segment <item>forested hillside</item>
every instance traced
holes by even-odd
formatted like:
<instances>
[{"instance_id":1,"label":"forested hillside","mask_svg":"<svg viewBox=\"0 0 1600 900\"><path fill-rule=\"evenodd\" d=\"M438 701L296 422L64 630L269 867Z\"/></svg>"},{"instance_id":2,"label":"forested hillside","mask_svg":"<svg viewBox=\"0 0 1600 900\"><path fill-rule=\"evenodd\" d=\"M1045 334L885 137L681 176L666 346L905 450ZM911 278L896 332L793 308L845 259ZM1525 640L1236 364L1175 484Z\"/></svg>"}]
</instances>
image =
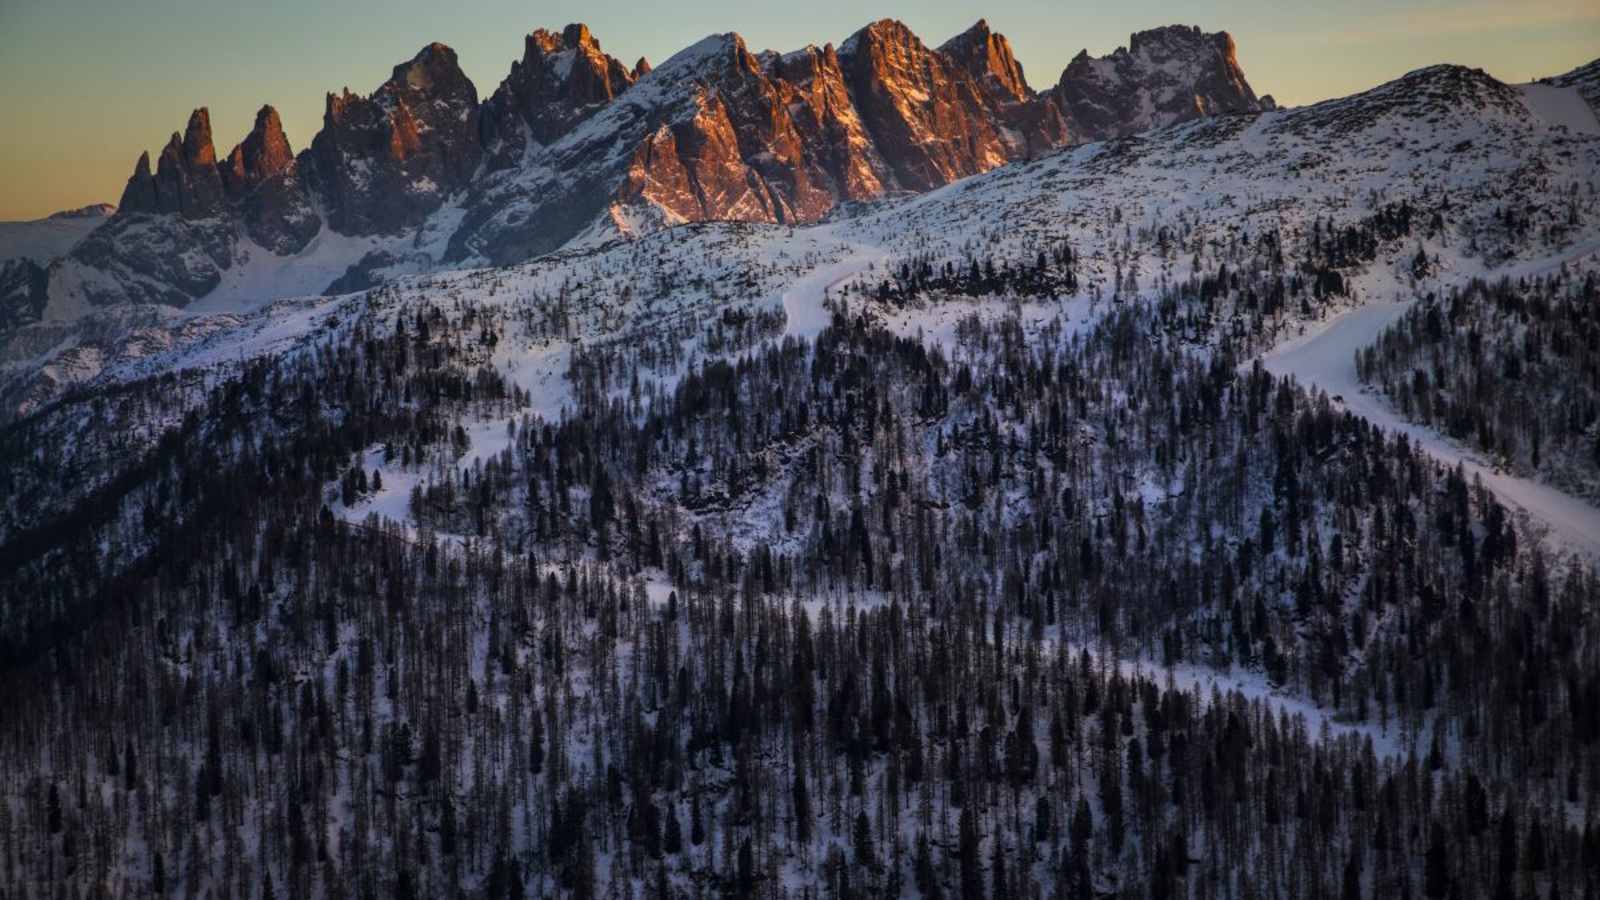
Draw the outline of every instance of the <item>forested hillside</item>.
<instances>
[{"instance_id":1,"label":"forested hillside","mask_svg":"<svg viewBox=\"0 0 1600 900\"><path fill-rule=\"evenodd\" d=\"M947 351L891 335L859 313L837 318L813 343L786 338L730 362L708 362L663 395L635 394L636 369L602 354L573 361L578 410L557 422L514 414L501 451L465 464L473 413L515 411L525 398L472 360L497 334L471 307L380 306L314 355L252 369L214 388L190 435L155 449L137 520L115 526L148 548L129 577L99 580L92 547L7 580L8 622L49 596L61 615L15 647L6 686L0 865L16 897L72 891L232 896L876 896L1471 896L1584 895L1600 885L1600 694L1589 570L1549 567L1491 495L1290 383L1183 350L1156 302L1125 304L1086 330L1039 318L968 319ZM1186 674L1191 663L1243 669L1327 709L1311 721L1260 692L1217 694ZM394 484L406 484L411 523L343 520Z\"/></svg>"},{"instance_id":2,"label":"forested hillside","mask_svg":"<svg viewBox=\"0 0 1600 900\"><path fill-rule=\"evenodd\" d=\"M1384 392L1406 418L1435 427L1516 472L1541 479L1580 496L1600 500L1600 283L1592 271L1580 277L1561 271L1541 279L1472 283L1441 298L1430 297L1412 308L1357 359L1362 378Z\"/></svg>"}]
</instances>

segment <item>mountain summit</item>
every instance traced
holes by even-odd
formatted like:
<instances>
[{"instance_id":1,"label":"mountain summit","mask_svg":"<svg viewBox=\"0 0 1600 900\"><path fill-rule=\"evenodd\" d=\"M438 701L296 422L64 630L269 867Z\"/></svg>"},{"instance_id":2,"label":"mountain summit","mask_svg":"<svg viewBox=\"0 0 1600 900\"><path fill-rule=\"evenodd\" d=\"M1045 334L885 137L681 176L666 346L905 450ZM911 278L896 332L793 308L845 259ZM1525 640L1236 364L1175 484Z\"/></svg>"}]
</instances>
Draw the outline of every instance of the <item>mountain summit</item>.
<instances>
[{"instance_id":1,"label":"mountain summit","mask_svg":"<svg viewBox=\"0 0 1600 900\"><path fill-rule=\"evenodd\" d=\"M1193 26L1172 26L1133 33L1128 45L1098 59L1083 51L1068 64L1052 94L1080 134L1099 139L1120 136L1202 116L1262 111L1275 105L1256 96L1239 65L1235 40L1226 32L1206 33Z\"/></svg>"}]
</instances>

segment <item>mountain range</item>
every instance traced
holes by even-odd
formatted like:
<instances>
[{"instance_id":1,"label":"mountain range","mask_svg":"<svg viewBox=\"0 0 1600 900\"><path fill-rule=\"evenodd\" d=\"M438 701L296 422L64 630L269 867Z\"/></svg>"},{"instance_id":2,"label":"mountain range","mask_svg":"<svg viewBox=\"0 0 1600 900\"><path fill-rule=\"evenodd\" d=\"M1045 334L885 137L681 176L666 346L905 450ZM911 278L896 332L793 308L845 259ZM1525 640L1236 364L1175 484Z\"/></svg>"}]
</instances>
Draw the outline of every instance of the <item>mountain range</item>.
<instances>
[{"instance_id":1,"label":"mountain range","mask_svg":"<svg viewBox=\"0 0 1600 900\"><path fill-rule=\"evenodd\" d=\"M1050 88L1033 90L1006 39L983 22L932 48L899 21L875 21L840 43L785 53L751 51L737 33L712 35L654 67L642 59L629 67L606 53L585 25L531 32L505 80L483 100L449 47L431 42L370 94L328 93L321 131L295 154L274 107L262 107L249 134L224 156L217 152L207 108L198 108L154 158L141 154L111 219L60 260L34 259L0 281L0 329L120 303L158 303L180 308L215 292L255 300L297 293L350 291L408 272L520 262L578 240L642 234L663 226L713 220L801 224L818 222L843 207L921 191L1072 144L1108 139L1197 117L1272 109L1246 82L1231 36L1178 25L1138 33L1109 57L1076 56Z\"/></svg>"}]
</instances>

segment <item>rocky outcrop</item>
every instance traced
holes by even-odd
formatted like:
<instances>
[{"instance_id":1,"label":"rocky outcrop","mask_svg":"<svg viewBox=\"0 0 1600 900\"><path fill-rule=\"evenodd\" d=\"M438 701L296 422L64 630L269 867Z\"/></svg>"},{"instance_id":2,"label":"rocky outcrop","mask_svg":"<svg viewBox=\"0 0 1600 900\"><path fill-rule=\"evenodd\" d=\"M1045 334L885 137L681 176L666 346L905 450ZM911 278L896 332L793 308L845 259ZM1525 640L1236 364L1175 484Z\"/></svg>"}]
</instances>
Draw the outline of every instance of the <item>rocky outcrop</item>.
<instances>
[{"instance_id":1,"label":"rocky outcrop","mask_svg":"<svg viewBox=\"0 0 1600 900\"><path fill-rule=\"evenodd\" d=\"M303 173L324 201L330 226L341 233L362 235L393 233L417 225L443 203L445 197L466 185L483 155L478 122L479 106L476 88L460 69L454 50L436 42L423 48L412 60L396 66L389 80L368 98L349 93L327 94L323 125L301 163L310 171Z\"/></svg>"},{"instance_id":2,"label":"rocky outcrop","mask_svg":"<svg viewBox=\"0 0 1600 900\"><path fill-rule=\"evenodd\" d=\"M557 141L600 108L612 101L649 67L642 59L633 72L604 52L585 25L572 24L558 34L540 28L526 37L522 60L513 62L510 73L483 107L483 144L495 153L497 164L512 165L521 159L530 140L544 146Z\"/></svg>"},{"instance_id":3,"label":"rocky outcrop","mask_svg":"<svg viewBox=\"0 0 1600 900\"><path fill-rule=\"evenodd\" d=\"M274 253L286 256L300 251L319 231L322 223L297 175L297 165L276 111L268 105L259 110L252 132L218 165L207 109L194 110L183 138L175 134L161 153L157 171L151 175L148 154L141 155L114 217L76 246L69 257L75 294L92 306L134 301L182 306L214 289L234 263L242 235Z\"/></svg>"},{"instance_id":4,"label":"rocky outcrop","mask_svg":"<svg viewBox=\"0 0 1600 900\"><path fill-rule=\"evenodd\" d=\"M264 105L258 112L251 132L230 154L221 168L225 191L236 204L240 221L253 241L278 255L290 255L302 249L320 230L321 221L298 178L298 167L276 109Z\"/></svg>"},{"instance_id":5,"label":"rocky outcrop","mask_svg":"<svg viewBox=\"0 0 1600 900\"><path fill-rule=\"evenodd\" d=\"M47 303L48 275L44 266L27 257L0 261L0 334L38 320L42 314Z\"/></svg>"},{"instance_id":6,"label":"rocky outcrop","mask_svg":"<svg viewBox=\"0 0 1600 900\"><path fill-rule=\"evenodd\" d=\"M1198 27L1170 26L1132 34L1128 46L1099 59L1081 51L1067 66L1052 94L1080 139L1103 140L1204 116L1230 113L1259 112L1265 108L1248 83L1237 61L1235 40L1226 32L1204 33Z\"/></svg>"},{"instance_id":7,"label":"rocky outcrop","mask_svg":"<svg viewBox=\"0 0 1600 900\"><path fill-rule=\"evenodd\" d=\"M729 220L800 224L817 221L839 204L934 187L1063 145L1069 133L1054 99L1033 94L1005 39L981 23L939 49L928 48L901 23L885 20L852 35L841 48L811 46L786 54L752 52L737 34L714 35L675 55L655 71L636 65L637 78L600 53L585 28L570 25L559 40L546 31L530 37L524 58L485 107L485 134L493 136L493 152L529 158L521 171L507 163L475 187L448 258L504 263L553 249L586 227L605 209L626 230L688 221ZM597 73L609 72L606 90L624 89L607 103L597 91L577 91L579 85L600 86ZM542 135L528 123L535 111L547 121Z\"/></svg>"},{"instance_id":8,"label":"rocky outcrop","mask_svg":"<svg viewBox=\"0 0 1600 900\"><path fill-rule=\"evenodd\" d=\"M180 214L154 215L118 215L83 239L64 261L71 267L60 275L71 277L81 301L96 307L128 302L161 304L181 307L215 289L221 281L223 271L231 267L238 238L234 220L220 215L195 220ZM58 277L52 266L52 295L56 292Z\"/></svg>"},{"instance_id":9,"label":"rocky outcrop","mask_svg":"<svg viewBox=\"0 0 1600 900\"><path fill-rule=\"evenodd\" d=\"M939 51L954 61L972 77L990 113L1003 125L1001 136L1011 142L1008 151L1012 158L1038 156L1070 141L1073 137L1054 97L1048 94L1036 95L1028 85L1021 64L1016 61L1008 41L1004 36L991 31L986 21L980 19L972 28L942 45Z\"/></svg>"},{"instance_id":10,"label":"rocky outcrop","mask_svg":"<svg viewBox=\"0 0 1600 900\"><path fill-rule=\"evenodd\" d=\"M974 32L987 32L984 24L953 42L961 51L961 57L929 49L903 23L884 19L857 32L840 47L839 55L846 83L859 114L880 155L888 163L898 188L922 192L1027 155L1029 145L1052 147L1065 140L1065 134L1022 136L1020 140L1003 132L1015 114L1007 115L1004 107L1038 102L1031 95L1013 96L991 72L983 72L983 88L968 65L987 47L968 47L971 43L989 44ZM1022 78L1013 60L1007 77Z\"/></svg>"},{"instance_id":11,"label":"rocky outcrop","mask_svg":"<svg viewBox=\"0 0 1600 900\"><path fill-rule=\"evenodd\" d=\"M789 96L794 123L810 153L829 174L834 202L873 199L896 189L891 170L874 143L855 106L845 79L838 54L831 44L819 49L814 46L772 58L770 68Z\"/></svg>"},{"instance_id":12,"label":"rocky outcrop","mask_svg":"<svg viewBox=\"0 0 1600 900\"><path fill-rule=\"evenodd\" d=\"M813 221L833 206L835 174L828 170L817 143L806 139L793 114L805 104L805 96L765 67L738 35L728 34L701 44L691 113L654 132L635 150L617 199L625 203L649 203L679 222L713 219L791 223Z\"/></svg>"}]
</instances>

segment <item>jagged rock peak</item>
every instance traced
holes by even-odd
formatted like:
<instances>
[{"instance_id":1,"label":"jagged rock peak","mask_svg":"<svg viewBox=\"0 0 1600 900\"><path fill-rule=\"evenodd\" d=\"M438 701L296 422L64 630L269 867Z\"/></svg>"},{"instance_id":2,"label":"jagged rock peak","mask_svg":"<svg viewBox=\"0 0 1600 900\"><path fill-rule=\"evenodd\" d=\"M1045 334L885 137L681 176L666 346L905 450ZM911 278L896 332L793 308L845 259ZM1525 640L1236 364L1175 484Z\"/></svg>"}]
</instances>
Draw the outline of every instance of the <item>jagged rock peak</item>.
<instances>
[{"instance_id":1,"label":"jagged rock peak","mask_svg":"<svg viewBox=\"0 0 1600 900\"><path fill-rule=\"evenodd\" d=\"M130 213L150 213L159 211L149 153L145 151L140 154L133 173L128 180L118 205L119 212Z\"/></svg>"},{"instance_id":2,"label":"jagged rock peak","mask_svg":"<svg viewBox=\"0 0 1600 900\"><path fill-rule=\"evenodd\" d=\"M652 71L653 67L646 57L642 56L637 60L632 70L631 76L635 81L647 75Z\"/></svg>"},{"instance_id":3,"label":"jagged rock peak","mask_svg":"<svg viewBox=\"0 0 1600 900\"><path fill-rule=\"evenodd\" d=\"M182 142L186 163L192 167L196 166L215 165L216 159L208 108L200 106L191 113Z\"/></svg>"},{"instance_id":4,"label":"jagged rock peak","mask_svg":"<svg viewBox=\"0 0 1600 900\"><path fill-rule=\"evenodd\" d=\"M482 157L479 130L480 107L476 88L460 68L454 50L438 42L423 47L413 58L394 67L390 78L368 99L350 93L328 94L322 130L313 138L309 153L311 186L321 192L333 229L350 234L392 233L417 224L442 203L444 197L465 186Z\"/></svg>"},{"instance_id":5,"label":"jagged rock peak","mask_svg":"<svg viewBox=\"0 0 1600 900\"><path fill-rule=\"evenodd\" d=\"M527 35L522 60L513 61L510 73L483 107L483 143L500 166L511 165L519 158L529 136L539 144L548 144L562 137L594 111L627 89L637 76L616 59L604 53L586 25L574 23L557 32L539 28Z\"/></svg>"},{"instance_id":6,"label":"jagged rock peak","mask_svg":"<svg viewBox=\"0 0 1600 900\"><path fill-rule=\"evenodd\" d=\"M1128 44L1099 59L1081 51L1068 65L1052 94L1080 138L1094 140L1116 137L1197 117L1226 113L1257 112L1265 108L1252 89L1238 63L1236 41L1226 32L1206 33L1196 26L1172 25L1131 34Z\"/></svg>"},{"instance_id":7,"label":"jagged rock peak","mask_svg":"<svg viewBox=\"0 0 1600 900\"><path fill-rule=\"evenodd\" d=\"M174 132L160 154L153 175L148 152L141 154L119 204L119 213L178 213L190 218L206 217L220 210L223 199L223 188L216 161L208 110L202 106L192 112L183 135Z\"/></svg>"},{"instance_id":8,"label":"jagged rock peak","mask_svg":"<svg viewBox=\"0 0 1600 900\"><path fill-rule=\"evenodd\" d=\"M474 85L461 69L455 51L445 44L434 42L423 47L410 61L394 66L390 81L383 87L400 89L419 96L456 100L468 100L476 106L477 93Z\"/></svg>"},{"instance_id":9,"label":"jagged rock peak","mask_svg":"<svg viewBox=\"0 0 1600 900\"><path fill-rule=\"evenodd\" d=\"M271 105L263 105L257 113L252 130L241 143L235 146L222 169L223 179L230 196L237 196L266 180L287 170L294 162L292 150L283 130L279 113Z\"/></svg>"},{"instance_id":10,"label":"jagged rock peak","mask_svg":"<svg viewBox=\"0 0 1600 900\"><path fill-rule=\"evenodd\" d=\"M598 52L601 48L598 41L594 39L587 25L580 23L573 23L567 25L563 30L562 35L565 45L570 48L591 47Z\"/></svg>"},{"instance_id":11,"label":"jagged rock peak","mask_svg":"<svg viewBox=\"0 0 1600 900\"><path fill-rule=\"evenodd\" d=\"M679 73L702 70L730 60L737 60L742 55L755 59L749 53L742 36L732 31L710 35L676 53L661 65L661 70Z\"/></svg>"},{"instance_id":12,"label":"jagged rock peak","mask_svg":"<svg viewBox=\"0 0 1600 900\"><path fill-rule=\"evenodd\" d=\"M920 51L926 49L918 36L900 20L885 18L873 22L860 29L839 45L838 52L839 56L851 56L865 47L876 45L887 45L913 47Z\"/></svg>"},{"instance_id":13,"label":"jagged rock peak","mask_svg":"<svg viewBox=\"0 0 1600 900\"><path fill-rule=\"evenodd\" d=\"M902 189L920 191L1061 145L1067 136L1058 111L1029 93L1009 49L983 22L937 51L930 49L902 22L885 18L858 31L841 45L837 56L851 95L867 131Z\"/></svg>"},{"instance_id":14,"label":"jagged rock peak","mask_svg":"<svg viewBox=\"0 0 1600 900\"><path fill-rule=\"evenodd\" d=\"M1021 64L1016 60L1008 41L1003 35L992 31L985 19L979 19L972 27L941 45L939 51L951 57L969 73L980 80L992 79L992 84L1016 101L1031 96Z\"/></svg>"},{"instance_id":15,"label":"jagged rock peak","mask_svg":"<svg viewBox=\"0 0 1600 900\"><path fill-rule=\"evenodd\" d=\"M600 42L593 37L587 25L580 23L571 23L558 32L539 27L529 34L525 40L524 60L528 59L530 48L536 48L545 54L556 53L566 50L584 50L597 53L601 51Z\"/></svg>"},{"instance_id":16,"label":"jagged rock peak","mask_svg":"<svg viewBox=\"0 0 1600 900\"><path fill-rule=\"evenodd\" d=\"M1174 24L1139 31L1130 35L1127 51L1136 54L1153 47L1177 44L1192 44L1209 40L1220 45L1232 47L1233 41L1226 31L1220 31L1208 36L1199 26Z\"/></svg>"}]
</instances>

